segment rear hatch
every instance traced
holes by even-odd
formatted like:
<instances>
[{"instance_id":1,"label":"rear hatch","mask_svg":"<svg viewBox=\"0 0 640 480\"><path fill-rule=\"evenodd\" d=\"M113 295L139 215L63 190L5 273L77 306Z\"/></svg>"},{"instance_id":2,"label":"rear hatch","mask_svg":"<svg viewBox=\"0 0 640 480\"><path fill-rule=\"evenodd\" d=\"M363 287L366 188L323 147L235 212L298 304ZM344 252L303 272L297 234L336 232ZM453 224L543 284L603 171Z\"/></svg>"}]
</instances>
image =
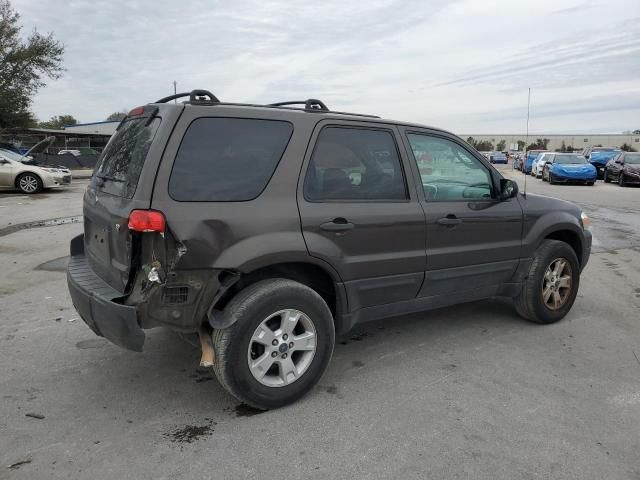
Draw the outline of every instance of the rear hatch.
<instances>
[{"instance_id":1,"label":"rear hatch","mask_svg":"<svg viewBox=\"0 0 640 480\"><path fill-rule=\"evenodd\" d=\"M85 251L89 262L95 273L119 292L125 292L129 284L136 253L136 247L128 227L128 220L130 212L135 209L149 209L154 178L161 152L164 140L159 127L173 115L161 115L157 106L148 105L133 110L121 123L99 158L89 185L85 193L83 206L85 239Z\"/></svg>"}]
</instances>

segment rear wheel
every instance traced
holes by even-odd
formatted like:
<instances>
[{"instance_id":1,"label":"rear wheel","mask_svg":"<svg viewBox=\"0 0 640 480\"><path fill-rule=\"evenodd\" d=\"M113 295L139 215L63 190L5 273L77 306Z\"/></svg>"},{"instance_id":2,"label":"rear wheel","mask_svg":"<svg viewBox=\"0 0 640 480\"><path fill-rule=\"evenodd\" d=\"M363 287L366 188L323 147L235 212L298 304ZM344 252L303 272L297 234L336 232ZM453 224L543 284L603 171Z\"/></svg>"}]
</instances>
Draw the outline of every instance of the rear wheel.
<instances>
[{"instance_id":1,"label":"rear wheel","mask_svg":"<svg viewBox=\"0 0 640 480\"><path fill-rule=\"evenodd\" d=\"M16 185L20 191L24 193L29 194L37 193L41 191L43 187L42 181L38 175L28 172L20 175L16 180Z\"/></svg>"},{"instance_id":2,"label":"rear wheel","mask_svg":"<svg viewBox=\"0 0 640 480\"><path fill-rule=\"evenodd\" d=\"M335 336L332 314L324 300L313 290L300 283L284 279L271 279L258 282L248 287L235 296L225 309L224 314L234 322L229 328L214 331L213 336L215 355L214 371L221 384L233 395L244 403L263 410L281 407L297 400L310 390L318 381L326 369L333 351Z\"/></svg>"},{"instance_id":3,"label":"rear wheel","mask_svg":"<svg viewBox=\"0 0 640 480\"><path fill-rule=\"evenodd\" d=\"M544 240L536 252L520 294L513 299L517 312L526 319L539 324L549 324L560 320L569 312L575 300L578 291L580 278L580 266L574 250L565 242L554 240Z\"/></svg>"}]
</instances>

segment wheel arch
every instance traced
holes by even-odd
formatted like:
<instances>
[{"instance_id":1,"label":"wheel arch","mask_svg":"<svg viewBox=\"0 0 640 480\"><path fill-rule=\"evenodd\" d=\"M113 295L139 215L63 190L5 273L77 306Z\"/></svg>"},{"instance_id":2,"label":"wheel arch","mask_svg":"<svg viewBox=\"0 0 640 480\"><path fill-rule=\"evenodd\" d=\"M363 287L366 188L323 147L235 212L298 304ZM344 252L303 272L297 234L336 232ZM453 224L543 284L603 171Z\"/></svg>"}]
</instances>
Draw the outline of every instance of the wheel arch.
<instances>
[{"instance_id":1,"label":"wheel arch","mask_svg":"<svg viewBox=\"0 0 640 480\"><path fill-rule=\"evenodd\" d=\"M41 175L37 173L30 170L26 170L28 171L23 171L17 174L14 179L14 184L15 188L19 188L18 183L20 178L25 175L29 174L37 178L41 183L44 187L44 180Z\"/></svg>"}]
</instances>

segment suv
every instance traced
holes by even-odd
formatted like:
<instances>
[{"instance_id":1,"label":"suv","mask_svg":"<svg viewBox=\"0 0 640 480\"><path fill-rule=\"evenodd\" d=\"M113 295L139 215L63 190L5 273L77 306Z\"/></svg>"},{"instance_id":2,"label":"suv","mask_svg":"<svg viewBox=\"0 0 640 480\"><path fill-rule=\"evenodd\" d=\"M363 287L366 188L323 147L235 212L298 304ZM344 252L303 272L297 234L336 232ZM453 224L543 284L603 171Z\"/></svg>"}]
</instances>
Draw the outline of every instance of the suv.
<instances>
[{"instance_id":1,"label":"suv","mask_svg":"<svg viewBox=\"0 0 640 480\"><path fill-rule=\"evenodd\" d=\"M518 192L517 183L505 178L480 154L459 137L439 129L363 115L332 112L319 100L258 105L224 103L205 90L171 96L130 111L102 153L84 197L84 234L72 239L67 281L75 308L93 331L125 349L142 351L146 329L162 326L199 337L202 350L201 366L211 366L223 386L241 401L261 409L275 408L298 400L318 382L332 355L336 336L347 333L356 323L499 296L512 297L519 315L543 325L562 319L573 305L591 246L588 217L570 202ZM178 105L168 101L185 96L190 100Z\"/></svg>"}]
</instances>

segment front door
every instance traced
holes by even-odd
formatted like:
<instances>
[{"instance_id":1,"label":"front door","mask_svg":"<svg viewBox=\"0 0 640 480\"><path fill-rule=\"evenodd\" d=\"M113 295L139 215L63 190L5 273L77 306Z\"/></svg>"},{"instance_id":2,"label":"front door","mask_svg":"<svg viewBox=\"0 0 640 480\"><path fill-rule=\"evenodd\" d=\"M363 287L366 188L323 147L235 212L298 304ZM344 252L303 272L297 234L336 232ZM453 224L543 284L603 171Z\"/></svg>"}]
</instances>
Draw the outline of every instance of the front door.
<instances>
[{"instance_id":1,"label":"front door","mask_svg":"<svg viewBox=\"0 0 640 480\"><path fill-rule=\"evenodd\" d=\"M0 154L0 187L5 188L14 186L14 167L11 161L2 157Z\"/></svg>"},{"instance_id":2,"label":"front door","mask_svg":"<svg viewBox=\"0 0 640 480\"><path fill-rule=\"evenodd\" d=\"M365 307L416 298L424 277L426 229L424 215L415 191L407 182L408 160L398 147L398 132L394 127L362 122L335 121L320 123L315 130L299 186L298 201L304 238L310 254L329 263L337 270L345 284L350 312Z\"/></svg>"},{"instance_id":3,"label":"front door","mask_svg":"<svg viewBox=\"0 0 640 480\"><path fill-rule=\"evenodd\" d=\"M489 165L456 138L443 135L406 131L406 139L414 158L416 175L421 181L423 195L421 202L425 212L427 229L427 261L425 281L420 293L421 297L456 294L462 297L475 292L489 294L511 278L517 267L520 255L523 214L517 198L502 201L498 200L497 187Z\"/></svg>"}]
</instances>

